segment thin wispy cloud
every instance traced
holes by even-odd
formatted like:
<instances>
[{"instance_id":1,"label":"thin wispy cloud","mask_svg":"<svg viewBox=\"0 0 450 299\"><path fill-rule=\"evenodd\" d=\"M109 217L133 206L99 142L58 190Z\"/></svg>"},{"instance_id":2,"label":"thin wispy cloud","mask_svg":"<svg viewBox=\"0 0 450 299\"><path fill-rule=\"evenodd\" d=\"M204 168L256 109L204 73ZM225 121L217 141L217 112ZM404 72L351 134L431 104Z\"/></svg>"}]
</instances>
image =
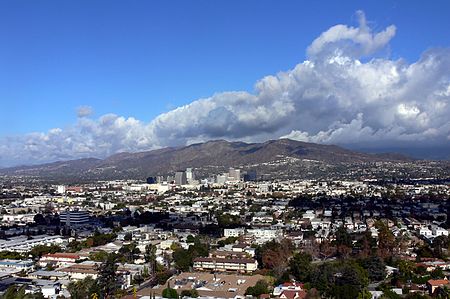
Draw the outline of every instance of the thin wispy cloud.
<instances>
[{"instance_id":1,"label":"thin wispy cloud","mask_svg":"<svg viewBox=\"0 0 450 299\"><path fill-rule=\"evenodd\" d=\"M85 117L89 116L93 114L93 108L90 106L81 106L77 108L77 116L81 118L81 117Z\"/></svg>"},{"instance_id":2,"label":"thin wispy cloud","mask_svg":"<svg viewBox=\"0 0 450 299\"><path fill-rule=\"evenodd\" d=\"M426 144L430 146L444 146L450 144L450 49L430 49L424 52L418 62L408 63L401 59L393 60L377 54L389 47L390 40L395 37L396 27L392 25L378 32L374 32L367 23L363 12L358 12L359 22L357 27L342 25L333 26L316 38L306 50L308 58L290 70L266 77L256 82L253 92L235 91L218 93L162 114L148 123L112 114L104 115L95 119L90 117L92 110L88 107L79 107L77 124L64 129L53 129L44 133L32 133L23 136L4 138L0 146L1 164L30 163L85 157L103 157L120 151L139 151L221 138L231 140L259 141L274 138L286 137L299 140L322 143L388 146Z\"/></svg>"}]
</instances>

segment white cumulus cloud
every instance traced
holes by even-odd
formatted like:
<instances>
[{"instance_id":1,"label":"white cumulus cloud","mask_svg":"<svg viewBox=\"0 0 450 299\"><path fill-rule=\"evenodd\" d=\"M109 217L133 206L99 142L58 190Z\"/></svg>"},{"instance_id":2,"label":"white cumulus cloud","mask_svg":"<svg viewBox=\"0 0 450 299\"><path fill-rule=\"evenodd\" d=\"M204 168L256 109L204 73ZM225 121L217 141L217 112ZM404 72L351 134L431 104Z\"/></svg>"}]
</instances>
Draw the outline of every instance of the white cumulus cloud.
<instances>
[{"instance_id":1,"label":"white cumulus cloud","mask_svg":"<svg viewBox=\"0 0 450 299\"><path fill-rule=\"evenodd\" d=\"M309 55L313 57L327 55L333 55L337 53L356 57L365 56L372 54L386 46L396 33L396 27L392 25L388 27L383 31L373 34L371 29L367 24L366 18L364 12L358 10L356 14L357 14L359 22L359 27L351 27L340 24L332 27L323 33L311 43L307 51Z\"/></svg>"}]
</instances>

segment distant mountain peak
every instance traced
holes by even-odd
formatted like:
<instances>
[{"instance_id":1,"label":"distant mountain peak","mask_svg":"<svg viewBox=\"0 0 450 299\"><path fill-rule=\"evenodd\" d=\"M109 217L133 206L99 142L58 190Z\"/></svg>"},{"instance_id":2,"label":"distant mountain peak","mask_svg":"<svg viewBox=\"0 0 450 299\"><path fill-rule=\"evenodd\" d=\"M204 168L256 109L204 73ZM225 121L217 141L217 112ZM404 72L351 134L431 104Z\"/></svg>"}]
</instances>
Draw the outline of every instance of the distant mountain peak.
<instances>
[{"instance_id":1,"label":"distant mountain peak","mask_svg":"<svg viewBox=\"0 0 450 299\"><path fill-rule=\"evenodd\" d=\"M170 147L142 152L130 153L124 152L115 154L102 160L93 158L54 162L40 165L15 167L0 169L0 174L12 176L16 175L37 177L45 179L58 179L63 178L82 181L87 180L127 178L142 179L151 175L163 175L172 174L177 170L192 167L204 172L203 175L212 175L232 167L239 167L244 169L257 168L261 171L269 173L276 167L281 172L284 166L286 173L301 173L304 161L316 161L322 163L323 167L327 167L355 163L368 163L380 161L403 162L411 161L411 159L397 154L370 154L352 151L335 145L327 145L303 142L284 138L258 143L248 143L237 141L215 140L178 147Z\"/></svg>"}]
</instances>

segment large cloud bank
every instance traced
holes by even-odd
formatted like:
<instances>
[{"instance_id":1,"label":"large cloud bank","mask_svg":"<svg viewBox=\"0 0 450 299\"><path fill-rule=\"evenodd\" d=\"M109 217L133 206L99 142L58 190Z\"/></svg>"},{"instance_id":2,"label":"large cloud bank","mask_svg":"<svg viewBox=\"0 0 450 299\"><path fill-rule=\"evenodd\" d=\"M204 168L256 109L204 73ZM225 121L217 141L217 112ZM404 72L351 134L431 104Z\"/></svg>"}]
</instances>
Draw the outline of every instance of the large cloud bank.
<instances>
[{"instance_id":1,"label":"large cloud bank","mask_svg":"<svg viewBox=\"0 0 450 299\"><path fill-rule=\"evenodd\" d=\"M386 146L409 145L445 146L450 144L450 49L432 49L424 52L419 60L413 63L377 57L377 53L387 48L396 31L395 26L390 26L380 32L373 32L367 24L363 13L358 11L359 27L336 25L321 34L307 49L308 59L296 65L293 69L263 78L256 83L254 92L227 92L215 94L208 98L200 99L189 104L160 115L149 123L110 114L92 120L89 107L81 107L78 111L78 122L65 130L57 128L44 133L33 133L17 137L4 138L0 144L0 164L32 163L82 157L103 157L120 151L138 151L215 139L257 141L283 137L312 142L324 143Z\"/></svg>"}]
</instances>

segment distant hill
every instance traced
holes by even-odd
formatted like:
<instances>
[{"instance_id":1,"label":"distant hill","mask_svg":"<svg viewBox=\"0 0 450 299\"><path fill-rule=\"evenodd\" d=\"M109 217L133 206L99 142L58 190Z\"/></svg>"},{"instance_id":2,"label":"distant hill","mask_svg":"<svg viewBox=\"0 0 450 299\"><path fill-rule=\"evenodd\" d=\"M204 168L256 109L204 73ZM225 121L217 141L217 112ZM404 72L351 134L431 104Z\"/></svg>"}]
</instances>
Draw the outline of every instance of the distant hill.
<instances>
[{"instance_id":1,"label":"distant hill","mask_svg":"<svg viewBox=\"0 0 450 299\"><path fill-rule=\"evenodd\" d=\"M275 171L288 174L297 175L309 167L308 173L312 172L311 165L317 165L318 169L324 172L326 167L340 167L347 164L383 162L410 162L414 160L398 154L370 154L353 151L332 145L326 145L302 142L288 139L279 139L260 143L231 142L220 140L205 142L182 147L171 147L150 151L131 153L119 153L104 159L91 158L57 162L31 166L23 166L0 169L0 175L31 177L47 180L76 181L85 181L107 179L144 179L148 176L173 174L175 171L189 167L196 168L198 173L205 176L219 173L231 167L240 167L244 169L258 169L259 173L268 173Z\"/></svg>"}]
</instances>

